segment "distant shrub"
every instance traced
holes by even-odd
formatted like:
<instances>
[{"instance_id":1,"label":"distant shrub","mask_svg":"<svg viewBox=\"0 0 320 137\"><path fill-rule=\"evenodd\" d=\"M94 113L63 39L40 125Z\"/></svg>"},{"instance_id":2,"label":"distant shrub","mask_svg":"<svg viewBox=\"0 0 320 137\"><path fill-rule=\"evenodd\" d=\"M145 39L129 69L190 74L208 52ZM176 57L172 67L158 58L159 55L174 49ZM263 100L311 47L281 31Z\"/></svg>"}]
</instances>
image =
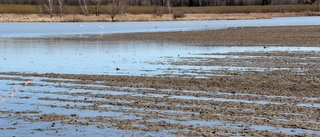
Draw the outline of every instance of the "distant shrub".
<instances>
[{"instance_id":1,"label":"distant shrub","mask_svg":"<svg viewBox=\"0 0 320 137\"><path fill-rule=\"evenodd\" d=\"M176 12L174 13L173 14L173 19L184 18L185 16L186 15L182 12Z\"/></svg>"},{"instance_id":2,"label":"distant shrub","mask_svg":"<svg viewBox=\"0 0 320 137\"><path fill-rule=\"evenodd\" d=\"M307 16L320 16L320 13L312 12L308 12L304 14Z\"/></svg>"},{"instance_id":3,"label":"distant shrub","mask_svg":"<svg viewBox=\"0 0 320 137\"><path fill-rule=\"evenodd\" d=\"M155 16L162 17L163 15L162 11L160 7L156 5L154 5L153 8L153 15Z\"/></svg>"}]
</instances>

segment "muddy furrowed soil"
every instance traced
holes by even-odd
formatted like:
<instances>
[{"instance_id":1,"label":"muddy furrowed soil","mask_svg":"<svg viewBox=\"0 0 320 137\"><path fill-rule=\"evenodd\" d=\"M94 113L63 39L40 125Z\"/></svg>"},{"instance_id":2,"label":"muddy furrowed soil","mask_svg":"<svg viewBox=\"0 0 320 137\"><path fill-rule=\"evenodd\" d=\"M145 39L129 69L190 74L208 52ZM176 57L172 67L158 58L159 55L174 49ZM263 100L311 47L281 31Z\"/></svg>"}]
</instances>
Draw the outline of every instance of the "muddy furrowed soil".
<instances>
[{"instance_id":1,"label":"muddy furrowed soil","mask_svg":"<svg viewBox=\"0 0 320 137\"><path fill-rule=\"evenodd\" d=\"M261 27L257 26L240 28L242 27L235 28L232 26L227 26L229 29L219 30L188 31L170 32L146 33L115 34L101 35L91 36L83 36L82 39L84 41L99 41L103 42L118 41L139 41L162 42L171 42L184 43L189 45L206 46L320 46L320 26L293 26L271 27ZM72 40L76 40L80 37L63 37L65 38L57 37L51 37L47 39Z\"/></svg>"},{"instance_id":2,"label":"muddy furrowed soil","mask_svg":"<svg viewBox=\"0 0 320 137\"><path fill-rule=\"evenodd\" d=\"M187 74L183 75L131 76L105 75L73 74L10 72L0 72L1 97L8 95L27 81L34 80L31 84L24 86L23 90L1 104L0 117L5 123L1 122L0 131L7 135L21 135L25 136L42 135L51 135L55 136L70 135L85 136L89 135L100 136L120 135L129 136L299 136L316 136L320 134L320 65L320 53L316 51L302 51L238 52L216 53L202 53L201 56L180 57L176 60L169 59L163 62L149 62L155 64L212 67L218 66L222 68L215 70L195 70L194 74L205 75L205 78ZM174 38L173 42L187 42L187 34L192 35L191 40L195 37L202 38L198 44L206 43L206 46L222 43L228 45L227 41L233 43L243 41L242 44L251 46L255 44L268 47L276 43L280 47L296 42L293 46L315 46L320 45L318 37L319 27L281 27L279 28L247 28L243 30L227 30L196 32L153 33L149 34L151 40L160 41L170 41L169 37L178 33L184 34L180 37ZM105 36L113 40L128 38L128 40L140 40L138 36L148 36L142 33L137 35L130 34ZM215 34L225 35L223 33L230 34L230 37L237 36L232 40L228 38L217 42L218 38ZM298 38L290 38L295 33L299 37L305 36L301 43ZM245 36L238 34L247 34L247 42L244 41ZM176 67L177 71L189 71ZM212 34L207 37L201 37L205 34ZM281 34L288 34L281 37L275 37ZM258 37L254 34L263 34ZM150 36L159 36L159 39ZM212 41L208 38L212 36Z\"/></svg>"}]
</instances>

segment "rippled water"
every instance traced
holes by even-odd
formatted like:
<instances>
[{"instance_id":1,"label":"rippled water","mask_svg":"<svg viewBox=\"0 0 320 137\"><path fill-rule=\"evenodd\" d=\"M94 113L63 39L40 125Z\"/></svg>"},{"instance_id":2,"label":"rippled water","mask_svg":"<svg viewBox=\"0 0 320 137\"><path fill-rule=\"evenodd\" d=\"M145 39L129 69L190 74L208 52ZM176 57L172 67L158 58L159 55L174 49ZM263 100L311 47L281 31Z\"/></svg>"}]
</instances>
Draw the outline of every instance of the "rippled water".
<instances>
[{"instance_id":1,"label":"rippled water","mask_svg":"<svg viewBox=\"0 0 320 137\"><path fill-rule=\"evenodd\" d=\"M173 65L172 62L187 61L193 61L190 59L207 60L213 58L247 58L252 56L232 56L213 54L214 53L246 52L287 51L320 52L320 47L282 47L272 46L265 48L260 46L252 47L238 46L228 47L224 46L210 47L193 46L173 43L129 42L123 41L106 43L99 41L90 42L81 40L75 41L35 39L30 39L26 37L45 37L54 35L62 37L68 35L124 33L133 32L174 31L184 31L204 29L222 29L226 27L256 26L269 26L320 25L320 17L295 17L293 18L278 18L263 20L217 21L139 22L113 23L0 23L0 72L54 73L79 74L133 75L138 76L142 75L153 76L168 74L172 76L185 74L200 77L209 76L201 73L206 71L221 70L261 71L273 69L287 69L285 68L268 68L229 66ZM112 110L136 109L138 113L145 113L145 109L141 109L112 105L101 105L100 108L106 108L113 111L106 111L102 112L91 110L65 109L67 105L90 106L94 104L68 101L45 100L46 97L61 99L92 100L102 100L107 102L124 101L131 103L132 100L113 100L105 98L95 98L84 95L80 96L74 96L69 93L109 94L116 96L133 96L153 98L162 98L169 95L165 93L159 94L149 94L122 92L122 90L135 90L139 88L129 87L112 87L120 91L114 91L105 86L98 85L82 85L66 83L55 83L45 82L45 78L31 78L35 86L23 87L25 91L7 100L1 105L3 110L25 111L32 110L37 110L43 113L77 114L82 117L106 116L110 119L116 118L129 119L141 119L141 117L129 113L117 112ZM148 136L172 136L169 130L157 132L146 132L130 130L125 131L107 127L102 129L92 126L85 126L57 123L56 128L50 128L51 122L29 122L23 119L19 114L9 115L0 113L1 120L0 128L5 127L0 131L6 136L19 135L26 136L44 136L50 134L54 136L68 135L83 136L91 135L102 136L113 136L120 135L129 136L133 134ZM295 99L299 97L277 96L269 96L250 94L223 93L217 91L210 93L210 97L201 97L188 95L178 95L167 97L171 99L200 100L207 100L219 102L237 102L262 105L281 105L285 104L289 106L313 108L319 107L319 103L310 104L310 100L319 100L319 98L306 98L307 101L296 104L270 101L269 98L290 98ZM319 134L320 131L259 125L254 125L243 123L231 123L227 121L178 121L170 119L164 119L167 123L179 123L183 125L214 126L219 126L224 129L236 129L243 130L242 126L255 130L264 131L282 132L291 135L297 135L302 133ZM1 99L19 87L15 84L22 82L15 80L0 80ZM163 110L163 111L146 109L150 111L169 114L191 113L177 110ZM246 96L264 98L261 100L247 100ZM203 91L191 91L183 90L182 92L208 93ZM162 119L151 119L147 122L156 122L163 121ZM0 75L4 79L15 78L5 75ZM90 90L91 87L101 88L104 90ZM169 89L157 89L161 91L174 92ZM243 97L239 99L232 99L233 95ZM300 114L290 112L286 115ZM22 36L27 39L15 39ZM149 91L156 89L139 89ZM204 107L214 107L212 106L200 106ZM24 78L19 76L16 78ZM18 128L13 130L10 128Z\"/></svg>"},{"instance_id":2,"label":"rippled water","mask_svg":"<svg viewBox=\"0 0 320 137\"><path fill-rule=\"evenodd\" d=\"M201 66L171 65L170 62L184 60L189 57L206 58L224 58L224 55L202 55L206 53L217 53L240 52L253 51L251 52L264 51L320 51L320 47L270 47L266 48L260 47L210 47L192 46L168 43L127 42L105 43L97 41L93 42L79 41L53 41L29 39L2 39L0 47L0 62L1 60L0 71L4 72L57 73L78 74L98 74L121 75L146 75L151 76L163 74L175 74L173 75L185 74L196 75L196 73L192 74L191 71L200 71L221 70L219 69L228 70L248 69L255 70L264 70L264 68L248 68L233 66Z\"/></svg>"},{"instance_id":3,"label":"rippled water","mask_svg":"<svg viewBox=\"0 0 320 137\"><path fill-rule=\"evenodd\" d=\"M198 75L191 73L191 70L196 70L206 71L224 69L236 70L239 69L251 69L264 70L264 68L247 68L227 67L185 66L170 65L170 62L177 61L183 57L214 57L212 56L204 56L198 54L209 53L218 53L255 51L312 51L319 51L320 48L296 47L270 47L266 49L259 47L206 47L192 46L168 43L127 42L119 41L121 42L107 43L98 41L92 42L81 41L81 37L78 41L49 40L37 39L10 39L18 37L42 37L55 35L56 36L76 35L89 34L102 34L119 33L138 32L161 31L193 30L200 29L221 29L225 27L244 26L264 26L295 25L320 25L320 17L286 17L284 18L278 18L258 20L234 20L212 21L178 21L156 22L144 22L88 23L0 23L0 59L1 64L0 67L0 72L30 72L45 73L49 72L58 73L95 74L128 75L147 75L172 74L181 74ZM213 56L216 58L222 58L225 56Z\"/></svg>"}]
</instances>

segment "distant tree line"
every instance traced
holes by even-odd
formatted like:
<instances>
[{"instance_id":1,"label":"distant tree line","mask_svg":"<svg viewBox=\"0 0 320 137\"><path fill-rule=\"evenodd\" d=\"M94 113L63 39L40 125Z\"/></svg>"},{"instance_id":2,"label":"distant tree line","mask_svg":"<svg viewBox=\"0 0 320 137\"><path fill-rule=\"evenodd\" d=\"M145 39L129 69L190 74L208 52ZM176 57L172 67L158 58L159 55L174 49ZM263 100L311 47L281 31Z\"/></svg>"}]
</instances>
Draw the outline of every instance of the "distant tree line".
<instances>
[{"instance_id":1,"label":"distant tree line","mask_svg":"<svg viewBox=\"0 0 320 137\"><path fill-rule=\"evenodd\" d=\"M314 4L314 3L318 4L320 0L0 0L0 4L29 4L34 5L41 4L42 1L52 2L56 5L58 5L60 1L61 2L62 2L66 5L95 5L98 3L97 2L102 5L106 5L114 3L121 3L130 6L167 6L169 2L171 4L170 5L175 7L184 6L191 6L189 7L198 6L236 6L257 5L283 5L304 4Z\"/></svg>"}]
</instances>

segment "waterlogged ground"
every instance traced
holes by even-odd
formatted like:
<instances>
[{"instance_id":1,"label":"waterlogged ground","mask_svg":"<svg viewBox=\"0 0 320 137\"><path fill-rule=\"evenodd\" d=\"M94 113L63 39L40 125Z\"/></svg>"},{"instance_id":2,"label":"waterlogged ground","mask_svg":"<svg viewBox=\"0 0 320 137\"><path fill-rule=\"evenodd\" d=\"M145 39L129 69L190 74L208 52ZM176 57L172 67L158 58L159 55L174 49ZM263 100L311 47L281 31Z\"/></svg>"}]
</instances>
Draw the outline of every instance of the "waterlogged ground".
<instances>
[{"instance_id":1,"label":"waterlogged ground","mask_svg":"<svg viewBox=\"0 0 320 137\"><path fill-rule=\"evenodd\" d=\"M10 38L2 39L0 55L0 95L1 99L21 88L22 90L0 104L0 131L3 136L170 136L311 136L320 135L320 90L319 80L320 48L316 46L270 45L266 43L262 46L202 46L191 44L171 42L131 40L114 41L103 40L105 35L97 39L66 39L54 38L24 39ZM278 35L288 34L280 26ZM255 42L248 39L248 43ZM313 38L320 37L314 34ZM316 40L313 44L319 44ZM30 84L25 83L32 80Z\"/></svg>"},{"instance_id":2,"label":"waterlogged ground","mask_svg":"<svg viewBox=\"0 0 320 137\"><path fill-rule=\"evenodd\" d=\"M309 135L314 136L320 133L319 111L320 105L318 72L320 57L319 50L310 50L301 47L301 51L289 51L281 49L281 51L264 52L246 51L233 52L192 54L188 57L166 57L162 57L167 61L149 63L151 64L173 65L177 66L167 71L176 71L179 75L167 73L162 75L152 76L111 76L102 74L96 75L72 74L57 74L13 73L5 72L0 75L1 96L4 97L20 87L27 81L32 80L33 82L18 93L1 104L0 116L2 120L0 127L1 132L6 136L36 136L47 135L54 136L69 135L86 136L90 135L99 136L119 135L132 136L174 136L178 135L189 136L224 135L246 136L253 135ZM190 69L182 66L199 66L199 69ZM215 68L213 69L200 69L202 68Z\"/></svg>"},{"instance_id":3,"label":"waterlogged ground","mask_svg":"<svg viewBox=\"0 0 320 137\"><path fill-rule=\"evenodd\" d=\"M93 35L98 34L100 35L105 34L126 33L149 32L166 32L181 31L204 30L213 30L229 28L255 27L280 26L303 26L320 25L319 18L318 16L305 16L303 17L282 17L267 19L241 20L214 20L192 21L176 21L136 22L75 22L77 23L71 22L45 23L41 22L0 22L0 37L10 38L15 37L37 37L50 36L73 35L85 35L89 34Z\"/></svg>"}]
</instances>

